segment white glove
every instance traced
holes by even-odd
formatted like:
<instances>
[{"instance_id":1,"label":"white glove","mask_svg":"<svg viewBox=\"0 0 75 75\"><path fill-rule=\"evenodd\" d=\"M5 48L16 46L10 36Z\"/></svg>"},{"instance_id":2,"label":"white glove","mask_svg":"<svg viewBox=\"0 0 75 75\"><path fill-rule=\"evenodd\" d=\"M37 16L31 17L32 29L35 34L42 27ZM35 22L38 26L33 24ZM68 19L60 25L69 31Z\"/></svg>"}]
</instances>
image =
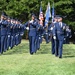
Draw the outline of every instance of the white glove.
<instances>
[{"instance_id":1,"label":"white glove","mask_svg":"<svg viewBox=\"0 0 75 75\"><path fill-rule=\"evenodd\" d=\"M29 30L29 27L26 27L27 30Z\"/></svg>"},{"instance_id":2,"label":"white glove","mask_svg":"<svg viewBox=\"0 0 75 75\"><path fill-rule=\"evenodd\" d=\"M42 38L44 37L43 35Z\"/></svg>"},{"instance_id":3,"label":"white glove","mask_svg":"<svg viewBox=\"0 0 75 75\"><path fill-rule=\"evenodd\" d=\"M33 23L33 20L32 20L30 21L29 22L29 23Z\"/></svg>"},{"instance_id":4,"label":"white glove","mask_svg":"<svg viewBox=\"0 0 75 75\"><path fill-rule=\"evenodd\" d=\"M10 37L10 35L7 36Z\"/></svg>"},{"instance_id":5,"label":"white glove","mask_svg":"<svg viewBox=\"0 0 75 75\"><path fill-rule=\"evenodd\" d=\"M56 36L54 36L53 39L56 40Z\"/></svg>"},{"instance_id":6,"label":"white glove","mask_svg":"<svg viewBox=\"0 0 75 75\"><path fill-rule=\"evenodd\" d=\"M46 36L48 34L46 31Z\"/></svg>"},{"instance_id":7,"label":"white glove","mask_svg":"<svg viewBox=\"0 0 75 75\"><path fill-rule=\"evenodd\" d=\"M53 27L51 27L50 30L53 30Z\"/></svg>"},{"instance_id":8,"label":"white glove","mask_svg":"<svg viewBox=\"0 0 75 75\"><path fill-rule=\"evenodd\" d=\"M68 37L71 38L73 36Z\"/></svg>"},{"instance_id":9,"label":"white glove","mask_svg":"<svg viewBox=\"0 0 75 75\"><path fill-rule=\"evenodd\" d=\"M63 28L64 31L66 29L64 25Z\"/></svg>"},{"instance_id":10,"label":"white glove","mask_svg":"<svg viewBox=\"0 0 75 75\"><path fill-rule=\"evenodd\" d=\"M50 34L49 35L50 37Z\"/></svg>"},{"instance_id":11,"label":"white glove","mask_svg":"<svg viewBox=\"0 0 75 75\"><path fill-rule=\"evenodd\" d=\"M63 39L66 40L66 38Z\"/></svg>"},{"instance_id":12,"label":"white glove","mask_svg":"<svg viewBox=\"0 0 75 75\"><path fill-rule=\"evenodd\" d=\"M40 36L39 39L41 39Z\"/></svg>"}]
</instances>

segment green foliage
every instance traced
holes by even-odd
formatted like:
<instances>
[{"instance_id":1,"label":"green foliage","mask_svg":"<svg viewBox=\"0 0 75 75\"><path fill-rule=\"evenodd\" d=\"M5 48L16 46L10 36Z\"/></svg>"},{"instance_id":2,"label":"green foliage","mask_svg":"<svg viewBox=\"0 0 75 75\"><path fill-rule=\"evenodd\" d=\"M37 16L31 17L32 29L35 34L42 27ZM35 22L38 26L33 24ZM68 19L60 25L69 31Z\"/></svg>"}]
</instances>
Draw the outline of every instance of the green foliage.
<instances>
[{"instance_id":1,"label":"green foliage","mask_svg":"<svg viewBox=\"0 0 75 75\"><path fill-rule=\"evenodd\" d=\"M59 0L59 1L55 3L56 14L59 14L63 16L67 16L66 17L64 20L64 22L65 22L69 25L70 25L74 26L75 22L74 23L75 19L74 17L75 15L75 11L74 13L75 9L74 11L75 7L74 6L75 2L71 0L66 0L62 1L64 0Z\"/></svg>"},{"instance_id":2,"label":"green foliage","mask_svg":"<svg viewBox=\"0 0 75 75\"><path fill-rule=\"evenodd\" d=\"M75 75L75 45L73 44L65 44L63 48L63 57L64 58L60 59L51 54L51 43L47 44L44 42L41 44L41 49L39 51L38 50L36 54L32 55L29 54L29 44L27 40L22 40L22 43L20 45L16 46L11 50L9 50L2 55L0 55L0 75Z\"/></svg>"},{"instance_id":3,"label":"green foliage","mask_svg":"<svg viewBox=\"0 0 75 75\"><path fill-rule=\"evenodd\" d=\"M64 22L65 22L69 25L70 25L74 26L75 22L74 23L75 19L74 17L75 15L75 0L66 0L62 1L64 0L0 0L0 12L3 11L5 11L9 16L20 19L24 22L25 22L30 18L30 14L33 13L35 13L37 16L37 18L39 14L40 2L41 1L42 1L42 6L44 14L45 13L48 2L50 2L52 8L53 2L54 1L55 11L55 13L63 16L67 16L66 17L64 20Z\"/></svg>"}]
</instances>

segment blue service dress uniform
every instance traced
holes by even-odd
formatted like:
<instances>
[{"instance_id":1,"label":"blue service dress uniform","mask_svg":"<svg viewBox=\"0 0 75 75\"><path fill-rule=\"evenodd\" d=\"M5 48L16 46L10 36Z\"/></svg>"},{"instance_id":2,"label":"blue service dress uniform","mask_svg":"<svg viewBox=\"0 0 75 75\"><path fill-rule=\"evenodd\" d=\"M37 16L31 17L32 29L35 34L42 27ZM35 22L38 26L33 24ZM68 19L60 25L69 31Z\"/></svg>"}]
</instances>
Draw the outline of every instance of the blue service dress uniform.
<instances>
[{"instance_id":1,"label":"blue service dress uniform","mask_svg":"<svg viewBox=\"0 0 75 75\"><path fill-rule=\"evenodd\" d=\"M0 21L0 53L1 51L1 19Z\"/></svg>"},{"instance_id":2,"label":"blue service dress uniform","mask_svg":"<svg viewBox=\"0 0 75 75\"><path fill-rule=\"evenodd\" d=\"M1 24L0 22L1 28L1 48L0 53L3 53L3 51L6 51L6 41L7 29L6 25L7 27L7 25L5 20L2 20Z\"/></svg>"},{"instance_id":3,"label":"blue service dress uniform","mask_svg":"<svg viewBox=\"0 0 75 75\"><path fill-rule=\"evenodd\" d=\"M42 27L38 22L38 25L36 27L37 32L36 39L36 51L40 49L40 45L42 41L42 37L41 33L42 35L41 31Z\"/></svg>"},{"instance_id":4,"label":"blue service dress uniform","mask_svg":"<svg viewBox=\"0 0 75 75\"><path fill-rule=\"evenodd\" d=\"M69 41L71 37L71 29L67 28L66 29L66 44L69 44Z\"/></svg>"},{"instance_id":5,"label":"blue service dress uniform","mask_svg":"<svg viewBox=\"0 0 75 75\"><path fill-rule=\"evenodd\" d=\"M10 30L10 26L11 22L8 22L7 29L7 51L9 49L10 45L10 33L11 35Z\"/></svg>"},{"instance_id":6,"label":"blue service dress uniform","mask_svg":"<svg viewBox=\"0 0 75 75\"><path fill-rule=\"evenodd\" d=\"M73 32L73 44L75 44L75 29Z\"/></svg>"},{"instance_id":7,"label":"blue service dress uniform","mask_svg":"<svg viewBox=\"0 0 75 75\"><path fill-rule=\"evenodd\" d=\"M55 24L56 23L51 23L48 28L48 34L50 35L50 39L49 40L51 41L52 45L52 51L51 49L52 54L55 54L56 45L56 41L53 37L54 33L53 32Z\"/></svg>"},{"instance_id":8,"label":"blue service dress uniform","mask_svg":"<svg viewBox=\"0 0 75 75\"><path fill-rule=\"evenodd\" d=\"M22 43L20 41L21 36L20 35L20 24L18 24L18 44Z\"/></svg>"},{"instance_id":9,"label":"blue service dress uniform","mask_svg":"<svg viewBox=\"0 0 75 75\"><path fill-rule=\"evenodd\" d=\"M14 34L15 36L14 31L15 28L13 23L11 23L10 28L11 36L11 40L10 44L11 50L14 46L15 41L14 38L15 40Z\"/></svg>"},{"instance_id":10,"label":"blue service dress uniform","mask_svg":"<svg viewBox=\"0 0 75 75\"><path fill-rule=\"evenodd\" d=\"M30 21L26 23L25 22L25 27L27 27L28 25L29 29L29 33L28 31L29 39L29 44L30 50L30 54L34 54L32 53L36 52L36 36L37 32L36 27L38 24L37 20L32 20L34 21Z\"/></svg>"},{"instance_id":11,"label":"blue service dress uniform","mask_svg":"<svg viewBox=\"0 0 75 75\"><path fill-rule=\"evenodd\" d=\"M39 40L40 44L41 44L43 40L43 35L44 37L43 33L44 29L43 31L43 26L40 26L40 28L38 32L39 38Z\"/></svg>"},{"instance_id":12,"label":"blue service dress uniform","mask_svg":"<svg viewBox=\"0 0 75 75\"><path fill-rule=\"evenodd\" d=\"M58 58L62 58L63 45L64 37L66 26L66 24L61 22L62 23L59 22L57 23L56 23L53 31L55 38L56 36L56 40L57 44L56 42L57 46L57 49L55 51L55 55L58 56L60 57Z\"/></svg>"},{"instance_id":13,"label":"blue service dress uniform","mask_svg":"<svg viewBox=\"0 0 75 75\"><path fill-rule=\"evenodd\" d=\"M21 42L21 40L24 33L24 25L23 24L19 24L19 45Z\"/></svg>"},{"instance_id":14,"label":"blue service dress uniform","mask_svg":"<svg viewBox=\"0 0 75 75\"><path fill-rule=\"evenodd\" d=\"M44 30L44 38L47 44L48 42L49 44L48 35L48 28L47 26Z\"/></svg>"},{"instance_id":15,"label":"blue service dress uniform","mask_svg":"<svg viewBox=\"0 0 75 75\"><path fill-rule=\"evenodd\" d=\"M15 36L15 44L17 47L19 40L18 42L19 35L19 31L18 27L19 29L19 24L15 24L15 34L14 32Z\"/></svg>"}]
</instances>

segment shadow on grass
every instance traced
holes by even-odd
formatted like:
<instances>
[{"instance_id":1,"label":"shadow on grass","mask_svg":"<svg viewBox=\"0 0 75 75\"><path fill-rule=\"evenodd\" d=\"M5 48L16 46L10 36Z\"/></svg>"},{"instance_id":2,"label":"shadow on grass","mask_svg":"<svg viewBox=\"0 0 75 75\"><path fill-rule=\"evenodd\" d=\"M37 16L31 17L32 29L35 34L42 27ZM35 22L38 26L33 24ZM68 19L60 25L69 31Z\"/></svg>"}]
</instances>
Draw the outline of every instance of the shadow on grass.
<instances>
[{"instance_id":1,"label":"shadow on grass","mask_svg":"<svg viewBox=\"0 0 75 75\"><path fill-rule=\"evenodd\" d=\"M9 50L3 53L3 55L9 55L16 54L29 53L29 43L27 42L28 43L24 42L26 43L22 43L17 46L13 47L13 49L9 49ZM50 54L51 52L50 53L51 49L50 47L52 46L48 46L51 44L46 45L48 44L42 44L40 49L38 51L37 49L36 55L39 54Z\"/></svg>"},{"instance_id":2,"label":"shadow on grass","mask_svg":"<svg viewBox=\"0 0 75 75\"><path fill-rule=\"evenodd\" d=\"M29 51L29 44L27 43L23 44L19 44L18 46L13 47L13 48L8 50L1 55L8 55L17 54L28 53Z\"/></svg>"},{"instance_id":3,"label":"shadow on grass","mask_svg":"<svg viewBox=\"0 0 75 75\"><path fill-rule=\"evenodd\" d=\"M63 53L63 58L71 58L75 57L75 50L73 49L67 49L69 50L66 49Z\"/></svg>"},{"instance_id":4,"label":"shadow on grass","mask_svg":"<svg viewBox=\"0 0 75 75\"><path fill-rule=\"evenodd\" d=\"M7 51L3 53L3 55L7 55L18 54L29 53L29 42L27 42L23 41L22 43L17 46L14 47L14 48ZM36 55L41 54L51 54L51 44L50 43L48 44L43 43L42 45L41 43L40 50L39 49L36 53ZM69 48L67 47L68 48L64 47L63 55L63 58L71 58L75 57L75 52L74 48L72 48L69 44L70 47ZM67 46L68 46L68 45L67 44Z\"/></svg>"},{"instance_id":5,"label":"shadow on grass","mask_svg":"<svg viewBox=\"0 0 75 75\"><path fill-rule=\"evenodd\" d=\"M75 57L75 55L66 55L68 56L63 56L63 58L71 58Z\"/></svg>"}]
</instances>

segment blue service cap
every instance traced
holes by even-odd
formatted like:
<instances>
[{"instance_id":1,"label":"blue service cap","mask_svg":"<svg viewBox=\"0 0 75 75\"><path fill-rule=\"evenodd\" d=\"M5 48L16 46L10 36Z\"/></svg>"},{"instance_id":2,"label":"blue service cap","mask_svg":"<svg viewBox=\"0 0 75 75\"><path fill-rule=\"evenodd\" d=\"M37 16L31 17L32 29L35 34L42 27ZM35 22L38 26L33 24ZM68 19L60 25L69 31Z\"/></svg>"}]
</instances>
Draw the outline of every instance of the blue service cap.
<instances>
[{"instance_id":1,"label":"blue service cap","mask_svg":"<svg viewBox=\"0 0 75 75\"><path fill-rule=\"evenodd\" d=\"M9 16L6 18L11 19Z\"/></svg>"},{"instance_id":2,"label":"blue service cap","mask_svg":"<svg viewBox=\"0 0 75 75\"><path fill-rule=\"evenodd\" d=\"M4 12L3 11L1 15L3 15L1 16L7 17L7 14Z\"/></svg>"},{"instance_id":3,"label":"blue service cap","mask_svg":"<svg viewBox=\"0 0 75 75\"><path fill-rule=\"evenodd\" d=\"M1 12L3 13L0 15L5 16L5 12Z\"/></svg>"},{"instance_id":4,"label":"blue service cap","mask_svg":"<svg viewBox=\"0 0 75 75\"><path fill-rule=\"evenodd\" d=\"M19 20L19 22L22 22L22 20Z\"/></svg>"},{"instance_id":5,"label":"blue service cap","mask_svg":"<svg viewBox=\"0 0 75 75\"><path fill-rule=\"evenodd\" d=\"M13 20L18 21L18 19L16 18Z\"/></svg>"},{"instance_id":6,"label":"blue service cap","mask_svg":"<svg viewBox=\"0 0 75 75\"><path fill-rule=\"evenodd\" d=\"M12 16L11 20L14 20Z\"/></svg>"},{"instance_id":7,"label":"blue service cap","mask_svg":"<svg viewBox=\"0 0 75 75\"><path fill-rule=\"evenodd\" d=\"M33 12L31 16L36 17L34 13Z\"/></svg>"},{"instance_id":8,"label":"blue service cap","mask_svg":"<svg viewBox=\"0 0 75 75\"><path fill-rule=\"evenodd\" d=\"M55 15L54 18L59 19L63 17L60 15Z\"/></svg>"}]
</instances>

